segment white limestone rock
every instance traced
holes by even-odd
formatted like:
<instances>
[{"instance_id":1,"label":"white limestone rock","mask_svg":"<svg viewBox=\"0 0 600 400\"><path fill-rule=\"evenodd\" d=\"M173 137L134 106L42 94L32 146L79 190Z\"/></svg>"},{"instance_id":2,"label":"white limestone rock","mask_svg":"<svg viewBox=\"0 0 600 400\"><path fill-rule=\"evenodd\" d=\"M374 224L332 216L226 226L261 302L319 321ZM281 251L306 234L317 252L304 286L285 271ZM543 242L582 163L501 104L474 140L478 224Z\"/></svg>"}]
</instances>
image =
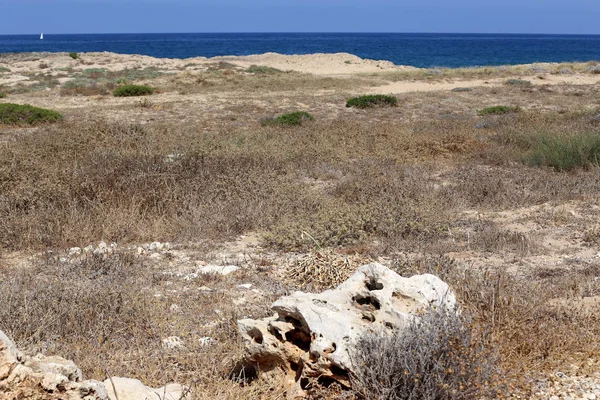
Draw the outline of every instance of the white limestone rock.
<instances>
[{"instance_id":1,"label":"white limestone rock","mask_svg":"<svg viewBox=\"0 0 600 400\"><path fill-rule=\"evenodd\" d=\"M135 379L114 377L104 381L104 385L107 389L109 400L139 400L150 399L173 400L178 400L185 399L186 388L178 384L170 384L160 388L156 389L145 386L142 382Z\"/></svg>"},{"instance_id":2,"label":"white limestone rock","mask_svg":"<svg viewBox=\"0 0 600 400\"><path fill-rule=\"evenodd\" d=\"M377 262L360 267L356 273L335 289L316 294L297 292L276 301L271 308L276 314L272 317L259 320L246 319L238 321L238 327L245 342L247 360L259 367L260 371L273 374L284 371L287 386L299 385L300 378L311 377L327 377L349 387L349 375L352 371L349 352L357 339L365 333L382 330L397 334L411 322L419 318L419 314L429 309L442 307L452 310L456 309L456 299L448 285L434 275L421 275L404 278Z\"/></svg>"}]
</instances>

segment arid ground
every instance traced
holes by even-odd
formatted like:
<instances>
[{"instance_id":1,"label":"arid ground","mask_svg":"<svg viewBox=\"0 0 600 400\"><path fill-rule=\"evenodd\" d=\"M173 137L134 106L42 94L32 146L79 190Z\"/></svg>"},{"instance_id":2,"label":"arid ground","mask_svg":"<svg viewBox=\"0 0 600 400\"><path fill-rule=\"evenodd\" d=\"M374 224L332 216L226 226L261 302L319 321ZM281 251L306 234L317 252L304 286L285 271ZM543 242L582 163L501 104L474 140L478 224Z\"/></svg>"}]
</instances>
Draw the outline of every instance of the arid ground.
<instances>
[{"instance_id":1,"label":"arid ground","mask_svg":"<svg viewBox=\"0 0 600 400\"><path fill-rule=\"evenodd\" d=\"M103 380L108 376L133 376L154 387L175 381L192 386L194 399L281 399L276 382L258 379L248 383L238 375L244 347L236 328L236 319L270 315L270 303L293 290L320 291L337 285L361 265L375 259L403 274L433 272L449 283L489 349L497 352L503 398L588 398L600 385L600 170L593 148L600 145L600 68L595 63L551 64L460 69L419 69L360 59L351 55L221 57L216 59L163 60L106 53L81 54L75 59L65 54L0 54L0 103L29 104L62 112L64 121L30 126L0 125L0 326L24 351L63 355L81 366L86 378ZM350 97L368 94L396 95L398 106L361 109L345 107ZM307 111L315 117L299 126L264 124L265 118L296 111ZM153 96L114 98L112 90L127 82L155 87ZM311 382L312 398L353 398L351 392ZM205 264L237 265L242 269L227 276L192 274ZM165 348L163 338L181 337L183 347ZM511 107L498 114L483 110L495 106Z\"/></svg>"}]
</instances>

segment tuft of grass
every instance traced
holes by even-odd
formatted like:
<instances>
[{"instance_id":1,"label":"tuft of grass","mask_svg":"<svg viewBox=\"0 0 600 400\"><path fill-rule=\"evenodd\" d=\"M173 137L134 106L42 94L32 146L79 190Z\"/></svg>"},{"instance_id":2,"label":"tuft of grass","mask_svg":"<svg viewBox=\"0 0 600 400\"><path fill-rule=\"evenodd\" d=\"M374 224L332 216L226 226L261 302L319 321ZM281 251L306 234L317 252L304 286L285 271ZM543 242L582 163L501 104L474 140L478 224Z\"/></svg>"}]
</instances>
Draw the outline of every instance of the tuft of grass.
<instances>
[{"instance_id":1,"label":"tuft of grass","mask_svg":"<svg viewBox=\"0 0 600 400\"><path fill-rule=\"evenodd\" d=\"M531 82L527 80L517 79L509 79L504 83L507 85L526 86L530 86L531 84Z\"/></svg>"},{"instance_id":2,"label":"tuft of grass","mask_svg":"<svg viewBox=\"0 0 600 400\"><path fill-rule=\"evenodd\" d=\"M313 121L314 117L310 113L303 111L299 111L297 112L289 113L278 116L274 118L265 119L261 121L262 126L269 125L278 125L297 126L301 125L305 121Z\"/></svg>"},{"instance_id":3,"label":"tuft of grass","mask_svg":"<svg viewBox=\"0 0 600 400\"><path fill-rule=\"evenodd\" d=\"M10 125L22 125L26 124L33 125L43 123L55 122L62 119L63 115L55 111L31 106L32 105L22 105L9 103L0 104L0 123Z\"/></svg>"},{"instance_id":4,"label":"tuft of grass","mask_svg":"<svg viewBox=\"0 0 600 400\"><path fill-rule=\"evenodd\" d=\"M143 85L126 85L118 88L113 91L113 95L116 97L123 97L140 96L151 95L155 91L151 87Z\"/></svg>"},{"instance_id":5,"label":"tuft of grass","mask_svg":"<svg viewBox=\"0 0 600 400\"><path fill-rule=\"evenodd\" d=\"M464 87L458 87L451 90L453 92L469 92L473 90L472 88Z\"/></svg>"},{"instance_id":6,"label":"tuft of grass","mask_svg":"<svg viewBox=\"0 0 600 400\"><path fill-rule=\"evenodd\" d=\"M500 115L510 113L515 113L520 111L520 108L515 106L504 106L500 105L502 106L495 106L487 107L483 109L477 111L477 114L481 116L488 115Z\"/></svg>"},{"instance_id":7,"label":"tuft of grass","mask_svg":"<svg viewBox=\"0 0 600 400\"><path fill-rule=\"evenodd\" d=\"M348 100L345 107L365 108L389 106L393 107L397 105L397 98L392 96L384 95L365 95L363 96L355 97Z\"/></svg>"},{"instance_id":8,"label":"tuft of grass","mask_svg":"<svg viewBox=\"0 0 600 400\"><path fill-rule=\"evenodd\" d=\"M4 67L0 67L0 73L10 72L12 71L8 68Z\"/></svg>"},{"instance_id":9,"label":"tuft of grass","mask_svg":"<svg viewBox=\"0 0 600 400\"><path fill-rule=\"evenodd\" d=\"M281 73L284 72L280 70L275 68L266 66L258 65L251 65L251 66L247 68L245 72L256 74L274 74Z\"/></svg>"},{"instance_id":10,"label":"tuft of grass","mask_svg":"<svg viewBox=\"0 0 600 400\"><path fill-rule=\"evenodd\" d=\"M586 168L596 166L600 166L600 135L597 133L585 133L566 137L556 136L551 137L545 136L540 137L534 145L531 151L525 158L526 163L535 166L548 166L553 168L558 171L569 171L578 168Z\"/></svg>"},{"instance_id":11,"label":"tuft of grass","mask_svg":"<svg viewBox=\"0 0 600 400\"><path fill-rule=\"evenodd\" d=\"M0 92L0 99L8 97L6 96L8 95L4 92Z\"/></svg>"},{"instance_id":12,"label":"tuft of grass","mask_svg":"<svg viewBox=\"0 0 600 400\"><path fill-rule=\"evenodd\" d=\"M75 60L79 58L79 56L77 52L70 52L69 54L69 58L70 57Z\"/></svg>"}]
</instances>

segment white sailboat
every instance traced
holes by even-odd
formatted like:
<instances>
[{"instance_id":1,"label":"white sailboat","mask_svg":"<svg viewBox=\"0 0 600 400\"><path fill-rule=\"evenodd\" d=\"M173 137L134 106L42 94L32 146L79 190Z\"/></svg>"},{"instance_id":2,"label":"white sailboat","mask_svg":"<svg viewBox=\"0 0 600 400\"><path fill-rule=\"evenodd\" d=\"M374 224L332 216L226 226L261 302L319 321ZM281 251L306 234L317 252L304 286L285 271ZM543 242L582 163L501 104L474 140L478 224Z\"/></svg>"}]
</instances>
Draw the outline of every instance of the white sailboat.
<instances>
[{"instance_id":1,"label":"white sailboat","mask_svg":"<svg viewBox=\"0 0 600 400\"><path fill-rule=\"evenodd\" d=\"M40 39L41 40L45 39L44 38L43 32L42 34L41 32Z\"/></svg>"}]
</instances>

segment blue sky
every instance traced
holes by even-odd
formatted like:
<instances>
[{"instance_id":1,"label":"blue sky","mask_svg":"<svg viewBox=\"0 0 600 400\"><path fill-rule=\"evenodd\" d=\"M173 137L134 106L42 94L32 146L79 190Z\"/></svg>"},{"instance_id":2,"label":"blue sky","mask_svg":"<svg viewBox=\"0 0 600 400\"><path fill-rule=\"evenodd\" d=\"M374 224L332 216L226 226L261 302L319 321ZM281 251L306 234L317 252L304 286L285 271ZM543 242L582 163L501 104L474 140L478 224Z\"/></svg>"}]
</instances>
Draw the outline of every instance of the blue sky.
<instances>
[{"instance_id":1,"label":"blue sky","mask_svg":"<svg viewBox=\"0 0 600 400\"><path fill-rule=\"evenodd\" d=\"M506 0L496 1L474 0L224 0L41 0L0 0L0 34L59 33L137 33L160 32L417 32L548 33L600 34L600 0Z\"/></svg>"}]
</instances>

